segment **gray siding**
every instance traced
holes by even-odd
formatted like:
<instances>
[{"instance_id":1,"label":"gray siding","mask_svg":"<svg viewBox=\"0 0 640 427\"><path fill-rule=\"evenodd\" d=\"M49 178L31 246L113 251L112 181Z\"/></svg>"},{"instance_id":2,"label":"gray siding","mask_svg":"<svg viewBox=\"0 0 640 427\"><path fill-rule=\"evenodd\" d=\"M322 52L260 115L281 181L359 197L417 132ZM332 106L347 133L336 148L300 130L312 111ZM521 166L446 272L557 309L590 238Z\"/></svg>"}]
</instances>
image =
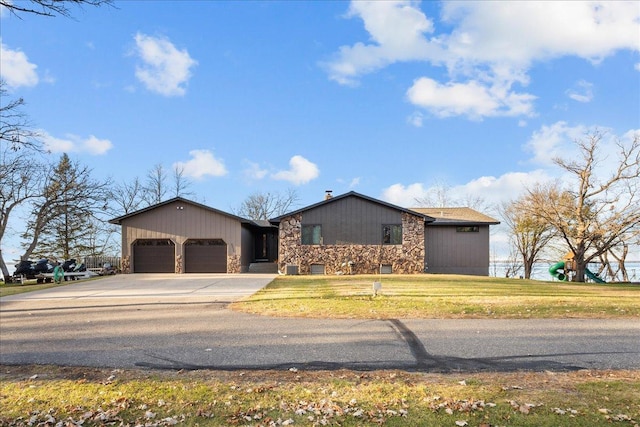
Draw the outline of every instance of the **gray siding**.
<instances>
[{"instance_id":1,"label":"gray siding","mask_svg":"<svg viewBox=\"0 0 640 427\"><path fill-rule=\"evenodd\" d=\"M425 258L428 273L458 274L479 275L488 276L490 259L489 248L489 225L479 226L479 232L456 232L456 226L425 226Z\"/></svg>"},{"instance_id":2,"label":"gray siding","mask_svg":"<svg viewBox=\"0 0 640 427\"><path fill-rule=\"evenodd\" d=\"M322 225L322 236L324 245L348 244L381 245L382 233L381 224L402 224L402 215L400 211L355 197L348 197L304 212L302 216L301 225L309 225L318 224Z\"/></svg>"},{"instance_id":3,"label":"gray siding","mask_svg":"<svg viewBox=\"0 0 640 427\"><path fill-rule=\"evenodd\" d=\"M240 264L241 262L241 272L245 273L249 271L249 267L253 259L254 243L254 237L252 231L245 227L242 227L241 236L242 246Z\"/></svg>"},{"instance_id":4,"label":"gray siding","mask_svg":"<svg viewBox=\"0 0 640 427\"><path fill-rule=\"evenodd\" d=\"M123 256L131 256L131 244L138 239L156 239L167 238L172 240L176 245L176 255L184 256L182 245L188 238L205 239L212 239L216 238L223 239L227 245L227 256L240 256L242 247L241 234L241 223L235 218L201 208L191 204L177 201L122 220L122 240L123 244L122 251Z\"/></svg>"}]
</instances>

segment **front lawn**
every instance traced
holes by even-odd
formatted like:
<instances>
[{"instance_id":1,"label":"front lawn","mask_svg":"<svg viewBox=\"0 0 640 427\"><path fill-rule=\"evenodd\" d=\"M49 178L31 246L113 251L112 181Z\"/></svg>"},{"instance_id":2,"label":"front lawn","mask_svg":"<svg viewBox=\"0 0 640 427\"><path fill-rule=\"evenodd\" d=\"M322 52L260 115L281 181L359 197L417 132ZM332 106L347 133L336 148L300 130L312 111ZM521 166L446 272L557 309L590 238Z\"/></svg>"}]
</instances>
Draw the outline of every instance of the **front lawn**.
<instances>
[{"instance_id":1,"label":"front lawn","mask_svg":"<svg viewBox=\"0 0 640 427\"><path fill-rule=\"evenodd\" d=\"M332 276L280 276L266 287L250 297L232 304L231 308L238 311L272 316L342 318L580 318L640 318L640 286L629 284L606 284L555 282L458 275L426 275L382 275ZM383 287L377 296L373 296L373 281L380 281Z\"/></svg>"}]
</instances>

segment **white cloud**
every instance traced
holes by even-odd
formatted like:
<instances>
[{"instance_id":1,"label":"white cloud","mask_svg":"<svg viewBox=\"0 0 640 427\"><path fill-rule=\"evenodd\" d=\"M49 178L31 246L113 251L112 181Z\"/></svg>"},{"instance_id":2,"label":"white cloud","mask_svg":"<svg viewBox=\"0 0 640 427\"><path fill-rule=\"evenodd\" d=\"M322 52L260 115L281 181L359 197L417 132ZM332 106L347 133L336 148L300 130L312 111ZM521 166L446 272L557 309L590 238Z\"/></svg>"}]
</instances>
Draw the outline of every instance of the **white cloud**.
<instances>
[{"instance_id":1,"label":"white cloud","mask_svg":"<svg viewBox=\"0 0 640 427\"><path fill-rule=\"evenodd\" d=\"M527 86L529 82L528 70L533 63L566 56L574 56L597 62L619 50L640 51L640 10L635 2L588 1L526 2L471 2L447 1L443 3L441 19L453 29L447 33L436 33L435 23L420 10L420 1L352 1L347 17L361 17L372 42L368 44L356 43L351 46L342 46L334 59L325 66L331 79L343 84L356 84L359 77L396 62L405 61L423 61L435 66L446 65L450 77L448 82L437 81L428 76L417 77L414 84L408 91L410 101L438 116L465 115L475 119L499 116L535 116L533 101L536 95L515 91L515 85ZM582 102L590 99L590 91L582 90L572 94ZM462 96L458 99L447 98L452 94Z\"/></svg>"},{"instance_id":2,"label":"white cloud","mask_svg":"<svg viewBox=\"0 0 640 427\"><path fill-rule=\"evenodd\" d=\"M424 116L422 112L416 111L411 114L407 119L407 123L411 124L412 126L417 127L419 128L423 126L424 120Z\"/></svg>"},{"instance_id":3,"label":"white cloud","mask_svg":"<svg viewBox=\"0 0 640 427\"><path fill-rule=\"evenodd\" d=\"M88 139L82 141L82 146L81 151L85 151L95 155L100 155L104 154L114 147L110 140L104 139L100 139L92 135L90 135Z\"/></svg>"},{"instance_id":4,"label":"white cloud","mask_svg":"<svg viewBox=\"0 0 640 427\"><path fill-rule=\"evenodd\" d=\"M573 88L567 90L566 93L568 97L578 102L586 103L590 102L593 98L593 84L583 80L580 80L575 84Z\"/></svg>"},{"instance_id":5,"label":"white cloud","mask_svg":"<svg viewBox=\"0 0 640 427\"><path fill-rule=\"evenodd\" d=\"M304 184L309 182L319 176L319 170L316 164L299 155L295 155L289 160L290 169L288 170L280 171L272 175L272 178L276 180L284 180L296 185Z\"/></svg>"},{"instance_id":6,"label":"white cloud","mask_svg":"<svg viewBox=\"0 0 640 427\"><path fill-rule=\"evenodd\" d=\"M174 163L173 167L182 169L186 176L196 179L201 179L207 176L223 176L227 174L227 170L222 160L216 158L210 150L192 150L188 153L192 158L185 162L178 162Z\"/></svg>"},{"instance_id":7,"label":"white cloud","mask_svg":"<svg viewBox=\"0 0 640 427\"><path fill-rule=\"evenodd\" d=\"M545 125L533 133L531 138L525 145L525 149L533 154L533 157L529 160L534 163L545 166L552 166L554 158L561 156L567 157L575 154L575 148L571 141L582 138L587 130L584 126L577 126L571 127L565 121L561 121L549 126Z\"/></svg>"},{"instance_id":8,"label":"white cloud","mask_svg":"<svg viewBox=\"0 0 640 427\"><path fill-rule=\"evenodd\" d=\"M355 84L360 75L371 72L397 61L424 60L438 55L439 47L435 44L431 44L423 34L433 32L433 24L416 5L414 1L402 0L400 1L355 1L351 3L346 18L360 17L373 42L372 44L357 43L352 46L341 46L333 61L322 64L327 69L330 78L341 84Z\"/></svg>"},{"instance_id":9,"label":"white cloud","mask_svg":"<svg viewBox=\"0 0 640 427\"><path fill-rule=\"evenodd\" d=\"M443 4L443 19L456 27L447 40L448 50L455 55L450 59L487 63L507 63L513 66L527 67L534 61L570 55L597 61L621 49L640 50L640 42L638 38L640 10L635 2L616 2L606 1L511 2L468 2L450 1Z\"/></svg>"},{"instance_id":10,"label":"white cloud","mask_svg":"<svg viewBox=\"0 0 640 427\"><path fill-rule=\"evenodd\" d=\"M535 97L529 94L519 94L511 92L499 86L488 87L477 81L470 81L466 83L450 83L443 85L430 78L422 77L414 82L407 92L407 97L412 104L422 107L430 111L435 115L441 117L446 117L458 115L465 115L477 120L483 117L500 116L533 115L533 101Z\"/></svg>"},{"instance_id":11,"label":"white cloud","mask_svg":"<svg viewBox=\"0 0 640 427\"><path fill-rule=\"evenodd\" d=\"M538 169L527 172L509 172L499 176L483 176L462 184L445 188L448 207L467 205L471 203L479 202L480 206L470 206L489 215L496 215L496 209L501 203L516 199L536 183L545 183L553 180L554 176L544 169ZM438 184L430 186L420 183L414 183L406 185L398 183L383 189L381 198L387 202L408 208L417 207L435 207L425 205L444 189Z\"/></svg>"},{"instance_id":12,"label":"white cloud","mask_svg":"<svg viewBox=\"0 0 640 427\"><path fill-rule=\"evenodd\" d=\"M52 136L45 132L41 131L41 139L43 143L45 150L53 153L62 152L71 152L75 151L75 146L74 142L68 139L57 138Z\"/></svg>"},{"instance_id":13,"label":"white cloud","mask_svg":"<svg viewBox=\"0 0 640 427\"><path fill-rule=\"evenodd\" d=\"M136 48L136 53L143 63L136 67L135 76L144 84L147 89L165 96L182 96L187 92L185 87L192 75L191 70L198 63L189 54L187 50L179 50L166 38L149 36L138 32L135 36Z\"/></svg>"},{"instance_id":14,"label":"white cloud","mask_svg":"<svg viewBox=\"0 0 640 427\"><path fill-rule=\"evenodd\" d=\"M52 153L73 153L86 153L92 155L102 155L107 153L113 146L112 142L107 139L100 139L91 134L88 138L82 138L75 135L66 135L65 138L58 138L51 135L44 131L39 131L45 150L46 150Z\"/></svg>"},{"instance_id":15,"label":"white cloud","mask_svg":"<svg viewBox=\"0 0 640 427\"><path fill-rule=\"evenodd\" d=\"M417 204L417 200L426 197L429 193L429 189L421 183L414 183L406 186L402 184L398 183L390 186L382 191L382 199L388 202L396 205L405 207L414 206Z\"/></svg>"},{"instance_id":16,"label":"white cloud","mask_svg":"<svg viewBox=\"0 0 640 427\"><path fill-rule=\"evenodd\" d=\"M37 85L39 80L36 70L37 66L30 62L26 54L19 50L12 50L0 40L0 64L1 76L9 88L17 88L23 86L29 87Z\"/></svg>"},{"instance_id":17,"label":"white cloud","mask_svg":"<svg viewBox=\"0 0 640 427\"><path fill-rule=\"evenodd\" d=\"M247 167L244 169L243 174L249 181L262 180L268 174L268 170L263 168L257 163L246 160Z\"/></svg>"}]
</instances>

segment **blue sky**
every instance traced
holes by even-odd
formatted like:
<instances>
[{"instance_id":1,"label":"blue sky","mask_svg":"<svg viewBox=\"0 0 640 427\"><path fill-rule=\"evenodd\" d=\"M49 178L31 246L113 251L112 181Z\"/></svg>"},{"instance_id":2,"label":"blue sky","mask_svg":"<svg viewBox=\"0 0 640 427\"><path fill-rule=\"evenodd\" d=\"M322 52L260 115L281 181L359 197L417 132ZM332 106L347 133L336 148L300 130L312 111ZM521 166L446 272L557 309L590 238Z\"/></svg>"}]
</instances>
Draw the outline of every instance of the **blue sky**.
<instances>
[{"instance_id":1,"label":"blue sky","mask_svg":"<svg viewBox=\"0 0 640 427\"><path fill-rule=\"evenodd\" d=\"M2 10L0 68L12 97L24 96L32 123L41 132L54 160L64 152L92 169L96 178L112 177L117 183L142 178L158 163L168 170L180 165L191 180L195 200L231 213L252 193L297 191L300 207L320 201L328 188L338 195L351 190L405 207L418 206L417 200L433 197L435 187L448 187L449 200L461 205L468 198L482 198L489 206L518 196L527 185L562 177L550 159L557 155L572 156L572 140L595 128L608 132L603 151L609 152L615 139L626 140L640 130L640 2L571 2L266 1L147 1L115 1L115 7L72 8L73 19L21 15L21 20Z\"/></svg>"}]
</instances>

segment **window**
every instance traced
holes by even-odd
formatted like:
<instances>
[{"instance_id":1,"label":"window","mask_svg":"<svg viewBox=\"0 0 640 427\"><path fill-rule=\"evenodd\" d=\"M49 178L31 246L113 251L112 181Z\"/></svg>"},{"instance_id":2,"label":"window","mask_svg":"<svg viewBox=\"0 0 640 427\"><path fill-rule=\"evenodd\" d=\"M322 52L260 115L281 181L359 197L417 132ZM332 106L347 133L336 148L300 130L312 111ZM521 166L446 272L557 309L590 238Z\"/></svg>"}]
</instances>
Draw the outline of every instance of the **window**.
<instances>
[{"instance_id":1,"label":"window","mask_svg":"<svg viewBox=\"0 0 640 427\"><path fill-rule=\"evenodd\" d=\"M394 225L383 225L382 232L382 243L386 245L398 245L402 244L402 225L392 224Z\"/></svg>"},{"instance_id":2,"label":"window","mask_svg":"<svg viewBox=\"0 0 640 427\"><path fill-rule=\"evenodd\" d=\"M322 244L322 240L321 225L302 225L302 245L318 245Z\"/></svg>"},{"instance_id":3,"label":"window","mask_svg":"<svg viewBox=\"0 0 640 427\"><path fill-rule=\"evenodd\" d=\"M479 226L459 226L457 227L456 228L456 232L479 232Z\"/></svg>"}]
</instances>

